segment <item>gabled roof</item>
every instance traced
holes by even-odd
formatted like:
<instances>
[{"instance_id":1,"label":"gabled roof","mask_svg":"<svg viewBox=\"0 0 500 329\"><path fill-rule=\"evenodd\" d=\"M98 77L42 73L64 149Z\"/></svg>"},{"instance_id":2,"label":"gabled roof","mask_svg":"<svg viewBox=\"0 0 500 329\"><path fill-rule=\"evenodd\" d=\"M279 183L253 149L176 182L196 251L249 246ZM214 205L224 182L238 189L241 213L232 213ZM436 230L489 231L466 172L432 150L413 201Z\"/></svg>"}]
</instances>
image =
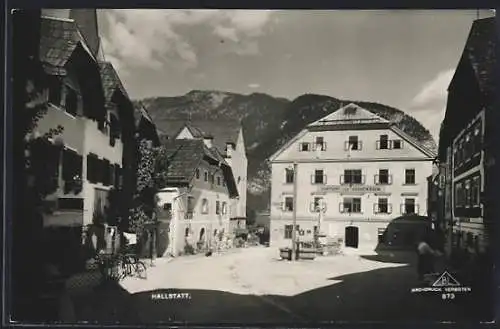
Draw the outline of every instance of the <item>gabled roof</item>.
<instances>
[{"instance_id":1,"label":"gabled roof","mask_svg":"<svg viewBox=\"0 0 500 329\"><path fill-rule=\"evenodd\" d=\"M118 89L122 92L125 97L129 98L128 94L123 85L116 71L110 62L100 62L99 65L104 94L107 105L111 100L114 92Z\"/></svg>"},{"instance_id":2,"label":"gabled roof","mask_svg":"<svg viewBox=\"0 0 500 329\"><path fill-rule=\"evenodd\" d=\"M134 116L137 124L142 118L143 118L148 121L152 124L154 125L153 121L150 115L144 106L140 103L135 105L134 106Z\"/></svg>"},{"instance_id":3,"label":"gabled roof","mask_svg":"<svg viewBox=\"0 0 500 329\"><path fill-rule=\"evenodd\" d=\"M409 135L402 130L398 128L394 123L390 127L391 130L397 134L403 139L407 142L409 143L427 156L431 158L434 158L438 155L435 151L428 148L424 146L414 138Z\"/></svg>"},{"instance_id":4,"label":"gabled roof","mask_svg":"<svg viewBox=\"0 0 500 329\"><path fill-rule=\"evenodd\" d=\"M73 20L53 18L51 17L42 17L41 22L41 27L40 50L39 55L40 61L44 64L44 68L52 74L65 74L64 67L75 49L81 40L76 24Z\"/></svg>"},{"instance_id":5,"label":"gabled roof","mask_svg":"<svg viewBox=\"0 0 500 329\"><path fill-rule=\"evenodd\" d=\"M495 17L490 17L481 19L475 20L471 28L465 47L464 52L469 60L474 70L482 93L487 94L491 94L495 90L494 82L494 78L496 74L495 66L496 64L496 32Z\"/></svg>"},{"instance_id":6,"label":"gabled roof","mask_svg":"<svg viewBox=\"0 0 500 329\"><path fill-rule=\"evenodd\" d=\"M238 120L218 119L213 121L205 120L194 120L190 121L186 120L171 120L162 122L162 129L167 133L169 137L174 138L186 127L188 128L195 138L201 138L207 136L213 137L213 145L217 147L219 151L224 152L226 147L226 143L230 143L237 144L239 134L241 127L241 122Z\"/></svg>"},{"instance_id":7,"label":"gabled roof","mask_svg":"<svg viewBox=\"0 0 500 329\"><path fill-rule=\"evenodd\" d=\"M189 184L193 178L198 167L203 159L219 164L224 174L230 196L234 197L238 196L237 188L231 168L215 148L209 149L205 144L203 140L197 139L173 139L165 141L164 146L169 160L169 165L167 169L167 184Z\"/></svg>"},{"instance_id":8,"label":"gabled roof","mask_svg":"<svg viewBox=\"0 0 500 329\"><path fill-rule=\"evenodd\" d=\"M308 127L312 127L329 125L350 125L354 123L357 124L372 124L389 123L389 121L353 103L351 103L322 118L308 125Z\"/></svg>"}]
</instances>

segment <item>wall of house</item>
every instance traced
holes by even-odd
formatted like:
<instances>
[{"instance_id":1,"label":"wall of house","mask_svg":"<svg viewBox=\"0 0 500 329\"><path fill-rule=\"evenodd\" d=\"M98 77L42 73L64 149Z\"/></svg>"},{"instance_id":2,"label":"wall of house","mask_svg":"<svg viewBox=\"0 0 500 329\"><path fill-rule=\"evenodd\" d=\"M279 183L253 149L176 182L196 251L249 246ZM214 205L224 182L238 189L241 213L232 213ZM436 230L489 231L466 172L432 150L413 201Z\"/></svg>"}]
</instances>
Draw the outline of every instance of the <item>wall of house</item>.
<instances>
[{"instance_id":1,"label":"wall of house","mask_svg":"<svg viewBox=\"0 0 500 329\"><path fill-rule=\"evenodd\" d=\"M97 122L90 120L86 120L85 123L84 148L84 154L94 153L100 158L104 158L110 161L111 164L118 164L122 168L122 158L123 146L120 139L117 139L115 145L111 146L109 142L109 136L98 129ZM84 157L83 166L83 172L84 182L83 186L84 204L84 220L83 225L91 224L93 219L94 206L96 191L101 191L108 192L111 188L111 186L105 186L101 183L91 183L86 179L87 175L87 164L86 157Z\"/></svg>"},{"instance_id":2,"label":"wall of house","mask_svg":"<svg viewBox=\"0 0 500 329\"><path fill-rule=\"evenodd\" d=\"M427 197L428 192L427 177L431 175L433 170L432 159L428 157L404 140L402 149L377 150L376 142L381 134L388 134L389 140L402 138L389 130L336 131L308 132L277 157L276 162L272 162L271 201L271 244L278 245L290 244L284 237L285 225L291 225L294 211L285 211L285 197L293 197L294 183L286 183L286 168L293 169L293 163L297 161L297 224L305 230L304 237L312 237L314 227L319 221L319 213L314 210L313 202L315 197L321 197L326 208L323 215L324 225L321 225L321 232L330 236L341 237L345 236L345 228L351 225L359 227L359 244L375 247L378 241L378 230L386 227L390 220L403 214L405 198L415 199L416 209L419 215L427 216ZM344 170L357 169L362 171L364 185L360 184L361 189L350 188L341 184ZM299 142L313 142L316 136L323 136L326 143L326 151L319 152L299 152ZM361 198L361 213L349 213L341 211L344 198ZM363 143L360 151L349 152L344 151L344 142L352 135L357 135ZM376 177L379 173L379 168L388 170L391 184L381 185L376 182ZM376 208L379 198L388 198L389 210L387 214L377 213ZM415 184L405 184L405 169L415 169ZM323 170L324 184L312 183L315 170Z\"/></svg>"},{"instance_id":3,"label":"wall of house","mask_svg":"<svg viewBox=\"0 0 500 329\"><path fill-rule=\"evenodd\" d=\"M373 130L349 130L327 131L307 131L296 140L293 144L277 156L276 161L283 159L290 160L296 160L319 159L317 160L354 158L365 159L407 158L422 158L422 152L412 146L407 142L403 140L403 144L401 149L377 149L377 142L383 134L388 135L388 140L402 140L402 137L390 129L375 129ZM306 152L298 150L300 143L307 142L313 145L316 137L323 137L326 144L326 150L317 152L313 151ZM358 136L358 139L362 144L361 150L356 150L348 151L345 149L349 136Z\"/></svg>"}]
</instances>

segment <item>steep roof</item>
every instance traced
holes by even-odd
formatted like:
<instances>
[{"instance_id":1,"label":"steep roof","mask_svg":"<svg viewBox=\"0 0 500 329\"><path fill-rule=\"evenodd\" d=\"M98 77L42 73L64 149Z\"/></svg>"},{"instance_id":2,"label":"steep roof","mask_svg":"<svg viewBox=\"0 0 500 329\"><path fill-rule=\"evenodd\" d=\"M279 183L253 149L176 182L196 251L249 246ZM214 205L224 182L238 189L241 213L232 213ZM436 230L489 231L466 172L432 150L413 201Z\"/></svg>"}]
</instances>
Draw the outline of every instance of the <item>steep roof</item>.
<instances>
[{"instance_id":1,"label":"steep roof","mask_svg":"<svg viewBox=\"0 0 500 329\"><path fill-rule=\"evenodd\" d=\"M162 122L162 127L169 137L174 138L181 132L184 127L188 127L188 128L195 138L199 138L207 136L213 137L213 144L221 152L225 151L226 143L237 143L238 138L241 127L241 123L239 120L219 119L215 121L203 120L194 120L190 121L186 120L171 120Z\"/></svg>"},{"instance_id":2,"label":"steep roof","mask_svg":"<svg viewBox=\"0 0 500 329\"><path fill-rule=\"evenodd\" d=\"M111 101L114 91L118 89L128 98L128 94L125 89L116 71L110 62L100 62L99 65L104 94L107 105Z\"/></svg>"},{"instance_id":3,"label":"steep roof","mask_svg":"<svg viewBox=\"0 0 500 329\"><path fill-rule=\"evenodd\" d=\"M81 40L76 24L73 20L53 18L51 17L42 17L41 22L41 32L39 57L45 68L48 73L61 75L66 73L64 67Z\"/></svg>"},{"instance_id":4,"label":"steep roof","mask_svg":"<svg viewBox=\"0 0 500 329\"><path fill-rule=\"evenodd\" d=\"M354 123L359 124L372 124L389 123L389 121L353 103L347 105L324 117L308 125L308 127L315 127L329 125L350 125Z\"/></svg>"},{"instance_id":5,"label":"steep roof","mask_svg":"<svg viewBox=\"0 0 500 329\"><path fill-rule=\"evenodd\" d=\"M207 159L216 163L219 163L223 171L226 182L231 197L235 197L238 195L237 188L231 168L218 152L215 148L209 149L202 140L196 139L173 139L165 141L163 146L169 159L169 165L167 169L167 183L172 184L188 184L193 178L198 167L203 159Z\"/></svg>"},{"instance_id":6,"label":"steep roof","mask_svg":"<svg viewBox=\"0 0 500 329\"><path fill-rule=\"evenodd\" d=\"M465 47L464 52L469 60L474 70L482 93L486 95L489 95L493 93L495 88L494 83L496 59L496 34L495 17L490 17L488 18L478 19L473 22Z\"/></svg>"}]
</instances>

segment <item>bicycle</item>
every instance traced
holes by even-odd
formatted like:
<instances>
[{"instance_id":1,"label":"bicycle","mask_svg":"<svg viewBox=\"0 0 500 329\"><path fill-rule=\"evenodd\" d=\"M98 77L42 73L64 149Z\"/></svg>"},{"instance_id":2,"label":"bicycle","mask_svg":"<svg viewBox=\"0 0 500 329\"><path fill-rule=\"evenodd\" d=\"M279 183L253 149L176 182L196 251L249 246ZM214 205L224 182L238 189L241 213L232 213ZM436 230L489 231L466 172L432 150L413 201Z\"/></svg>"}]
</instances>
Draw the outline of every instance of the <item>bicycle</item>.
<instances>
[{"instance_id":1,"label":"bicycle","mask_svg":"<svg viewBox=\"0 0 500 329\"><path fill-rule=\"evenodd\" d=\"M122 261L122 279L128 276L135 276L142 279L147 279L146 265L134 254L124 254L121 259Z\"/></svg>"}]
</instances>

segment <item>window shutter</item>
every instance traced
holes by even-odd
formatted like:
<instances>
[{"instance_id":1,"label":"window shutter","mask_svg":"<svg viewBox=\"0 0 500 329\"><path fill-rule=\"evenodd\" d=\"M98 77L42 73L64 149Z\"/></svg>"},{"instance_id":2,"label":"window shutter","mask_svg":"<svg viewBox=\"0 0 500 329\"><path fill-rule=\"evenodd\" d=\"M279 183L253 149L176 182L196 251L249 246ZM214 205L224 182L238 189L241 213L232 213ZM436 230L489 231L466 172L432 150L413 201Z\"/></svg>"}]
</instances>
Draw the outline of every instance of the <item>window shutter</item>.
<instances>
[{"instance_id":1,"label":"window shutter","mask_svg":"<svg viewBox=\"0 0 500 329\"><path fill-rule=\"evenodd\" d=\"M114 184L116 188L120 188L120 166L117 164L115 164L114 167L114 175L115 181L114 179Z\"/></svg>"},{"instance_id":2,"label":"window shutter","mask_svg":"<svg viewBox=\"0 0 500 329\"><path fill-rule=\"evenodd\" d=\"M374 214L378 214L379 213L378 209L379 211L378 203L374 203L373 206L373 212Z\"/></svg>"},{"instance_id":3,"label":"window shutter","mask_svg":"<svg viewBox=\"0 0 500 329\"><path fill-rule=\"evenodd\" d=\"M364 175L362 175L361 178L361 184L365 184L366 180L366 176Z\"/></svg>"},{"instance_id":4,"label":"window shutter","mask_svg":"<svg viewBox=\"0 0 500 329\"><path fill-rule=\"evenodd\" d=\"M344 203L342 202L340 202L339 205L339 211L340 213L344 213L345 211L344 207Z\"/></svg>"},{"instance_id":5,"label":"window shutter","mask_svg":"<svg viewBox=\"0 0 500 329\"><path fill-rule=\"evenodd\" d=\"M109 174L109 185L112 186L113 186L116 180L115 173L115 165L110 163L107 170L108 170Z\"/></svg>"},{"instance_id":6,"label":"window shutter","mask_svg":"<svg viewBox=\"0 0 500 329\"><path fill-rule=\"evenodd\" d=\"M339 182L341 185L344 184L345 180L345 175L340 175L339 180Z\"/></svg>"},{"instance_id":7,"label":"window shutter","mask_svg":"<svg viewBox=\"0 0 500 329\"><path fill-rule=\"evenodd\" d=\"M388 183L389 185L392 184L392 174L388 174Z\"/></svg>"}]
</instances>

